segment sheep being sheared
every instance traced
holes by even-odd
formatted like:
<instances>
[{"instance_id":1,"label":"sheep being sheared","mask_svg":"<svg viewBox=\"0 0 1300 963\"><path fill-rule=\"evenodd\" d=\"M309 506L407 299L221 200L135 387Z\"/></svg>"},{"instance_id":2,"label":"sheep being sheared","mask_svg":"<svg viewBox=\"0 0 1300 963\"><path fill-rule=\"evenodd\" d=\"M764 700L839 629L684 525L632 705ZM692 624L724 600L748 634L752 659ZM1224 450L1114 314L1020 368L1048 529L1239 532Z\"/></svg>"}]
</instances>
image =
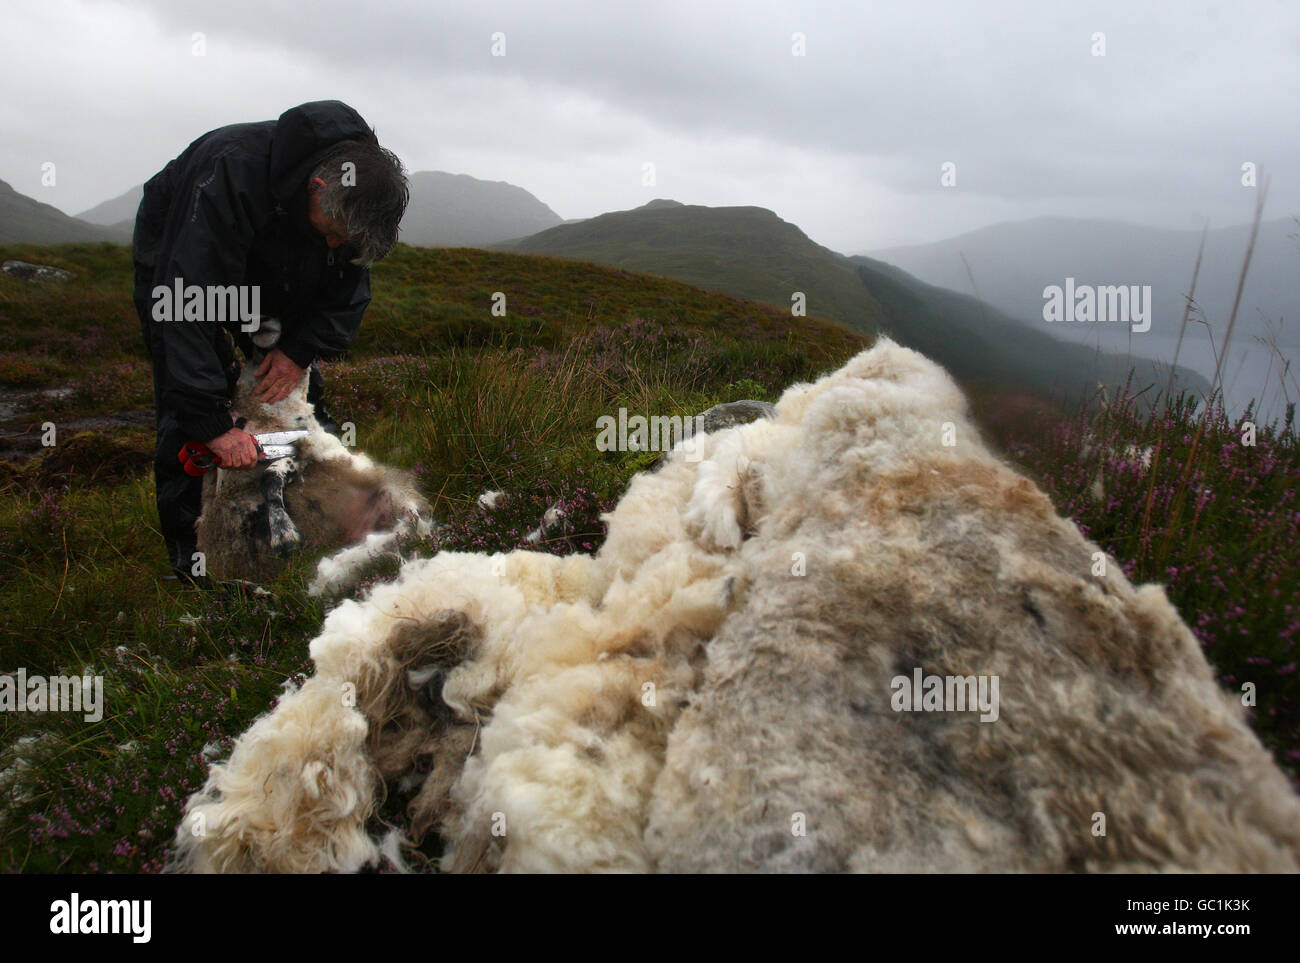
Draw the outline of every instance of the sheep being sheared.
<instances>
[{"instance_id":1,"label":"sheep being sheared","mask_svg":"<svg viewBox=\"0 0 1300 963\"><path fill-rule=\"evenodd\" d=\"M264 319L252 339L257 350L243 364L232 403L232 414L244 419L241 428L252 434L304 429L310 433L296 444L295 454L243 471L211 470L204 480L201 517L197 521L198 550L203 553L208 573L222 579L263 579L276 575L293 552L336 548L364 540L356 550L373 557L393 551L401 533L429 533L429 506L405 473L377 464L363 454L350 452L337 437L323 431L307 398L309 371L285 399L269 405L251 397L257 383L253 373L279 338L280 326L276 319Z\"/></svg>"},{"instance_id":2,"label":"sheep being sheared","mask_svg":"<svg viewBox=\"0 0 1300 963\"><path fill-rule=\"evenodd\" d=\"M1300 850L1300 801L1247 724L1241 705L1219 688L1197 642L1158 586L1135 587L1031 483L991 455L966 417L964 398L943 370L916 353L884 340L824 379L786 390L772 418L698 437L692 454L677 448L656 473L637 476L608 520L608 538L597 556L445 553L405 564L397 580L332 610L310 650L316 673L253 724L190 801L176 837L176 866L196 871L353 871L378 858L367 824L383 793L410 793L410 834L439 833L445 845L442 868L465 871L1295 871ZM916 678L997 680L987 708L900 690Z\"/></svg>"}]
</instances>

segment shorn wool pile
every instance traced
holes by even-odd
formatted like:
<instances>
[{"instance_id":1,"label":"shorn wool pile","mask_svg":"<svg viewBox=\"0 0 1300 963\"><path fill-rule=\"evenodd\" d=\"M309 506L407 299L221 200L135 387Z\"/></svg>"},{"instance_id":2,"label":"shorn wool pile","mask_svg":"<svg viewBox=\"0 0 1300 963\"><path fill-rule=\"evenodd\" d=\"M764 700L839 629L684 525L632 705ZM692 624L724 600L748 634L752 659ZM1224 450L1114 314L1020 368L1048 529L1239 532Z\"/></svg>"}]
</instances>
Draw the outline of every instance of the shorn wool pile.
<instances>
[{"instance_id":1,"label":"shorn wool pile","mask_svg":"<svg viewBox=\"0 0 1300 963\"><path fill-rule=\"evenodd\" d=\"M316 673L249 729L189 803L176 837L176 867L197 871L354 871L379 857L366 825L383 793L409 793L409 834L441 834L444 871L1295 871L1300 850L1300 802L1246 722L1238 699L1218 687L1197 642L1157 586L1134 587L1035 487L983 447L949 376L921 355L884 340L831 375L785 391L773 418L705 435L634 480L609 520L608 540L596 556L442 554L406 563L397 580L332 610L310 649Z\"/></svg>"}]
</instances>

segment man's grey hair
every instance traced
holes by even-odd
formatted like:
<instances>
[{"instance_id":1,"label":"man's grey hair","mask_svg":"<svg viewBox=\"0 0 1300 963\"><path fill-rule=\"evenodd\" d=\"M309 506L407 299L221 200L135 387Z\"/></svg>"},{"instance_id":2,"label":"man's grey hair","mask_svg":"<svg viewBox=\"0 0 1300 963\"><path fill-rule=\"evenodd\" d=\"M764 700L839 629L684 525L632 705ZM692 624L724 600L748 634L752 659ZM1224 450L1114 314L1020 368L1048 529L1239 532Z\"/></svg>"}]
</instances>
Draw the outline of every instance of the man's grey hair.
<instances>
[{"instance_id":1,"label":"man's grey hair","mask_svg":"<svg viewBox=\"0 0 1300 963\"><path fill-rule=\"evenodd\" d=\"M409 201L409 186L402 162L394 153L380 146L373 134L362 140L341 142L330 151L312 173L312 177L321 179L325 185L316 196L325 217L338 221L357 255L351 263L366 267L387 255L397 243L400 222Z\"/></svg>"}]
</instances>

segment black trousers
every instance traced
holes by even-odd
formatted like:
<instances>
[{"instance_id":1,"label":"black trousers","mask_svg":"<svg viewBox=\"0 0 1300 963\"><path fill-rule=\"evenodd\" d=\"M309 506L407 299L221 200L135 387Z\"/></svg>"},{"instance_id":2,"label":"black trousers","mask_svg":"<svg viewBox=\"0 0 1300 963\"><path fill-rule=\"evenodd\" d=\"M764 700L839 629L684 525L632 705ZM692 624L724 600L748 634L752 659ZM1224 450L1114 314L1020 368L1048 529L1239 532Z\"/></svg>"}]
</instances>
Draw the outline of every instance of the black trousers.
<instances>
[{"instance_id":1,"label":"black trousers","mask_svg":"<svg viewBox=\"0 0 1300 963\"><path fill-rule=\"evenodd\" d=\"M142 335L152 363L156 421L156 446L154 460L156 503L161 532L171 566L189 573L197 547L196 523L201 513L203 478L186 474L179 459L182 444L190 440L208 441L186 437L174 412L169 411L163 402L163 387L166 383L165 360L161 351L155 352L151 335L155 322L151 318L152 305L142 293L150 289L140 284L143 266L137 265L136 306L142 325ZM314 364L310 370L307 400L320 412L323 393L323 379ZM233 342L218 346L219 355L229 351L229 360L235 361Z\"/></svg>"}]
</instances>

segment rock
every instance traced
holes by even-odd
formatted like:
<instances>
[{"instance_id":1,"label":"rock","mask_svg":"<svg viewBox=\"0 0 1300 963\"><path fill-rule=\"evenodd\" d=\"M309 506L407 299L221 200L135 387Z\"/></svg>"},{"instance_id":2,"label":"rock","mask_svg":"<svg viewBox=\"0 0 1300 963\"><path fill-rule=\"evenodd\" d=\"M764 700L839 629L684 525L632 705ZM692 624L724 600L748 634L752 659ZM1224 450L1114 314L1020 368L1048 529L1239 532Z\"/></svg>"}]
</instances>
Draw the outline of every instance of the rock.
<instances>
[{"instance_id":1,"label":"rock","mask_svg":"<svg viewBox=\"0 0 1300 963\"><path fill-rule=\"evenodd\" d=\"M762 417L771 418L775 413L775 405L769 402L753 400L740 400L734 402L718 404L702 413L704 431L709 432L744 424L754 421Z\"/></svg>"},{"instance_id":2,"label":"rock","mask_svg":"<svg viewBox=\"0 0 1300 963\"><path fill-rule=\"evenodd\" d=\"M43 280L63 283L71 280L76 276L73 272L45 265L39 265L17 260L9 260L0 265L0 270L19 278L30 280Z\"/></svg>"}]
</instances>

